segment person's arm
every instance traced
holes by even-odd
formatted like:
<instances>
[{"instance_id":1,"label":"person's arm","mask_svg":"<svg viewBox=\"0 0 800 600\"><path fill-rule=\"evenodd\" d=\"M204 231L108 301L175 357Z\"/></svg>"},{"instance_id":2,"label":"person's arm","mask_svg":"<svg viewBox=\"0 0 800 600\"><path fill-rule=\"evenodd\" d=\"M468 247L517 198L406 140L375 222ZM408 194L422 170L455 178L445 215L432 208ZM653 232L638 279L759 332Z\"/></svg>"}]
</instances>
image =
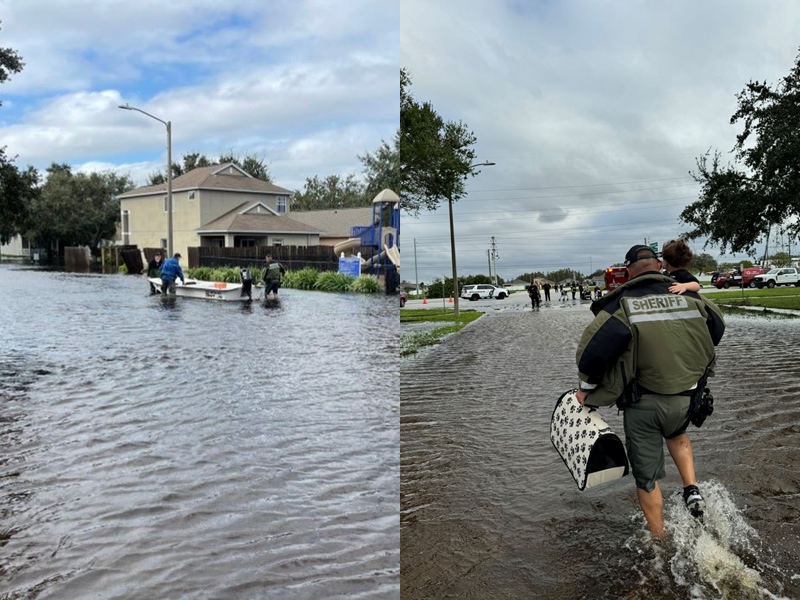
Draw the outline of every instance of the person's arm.
<instances>
[{"instance_id":1,"label":"person's arm","mask_svg":"<svg viewBox=\"0 0 800 600\"><path fill-rule=\"evenodd\" d=\"M695 282L691 282L683 283L675 282L669 287L669 291L674 294L678 294L679 295L685 292L699 292L701 287L699 283Z\"/></svg>"}]
</instances>

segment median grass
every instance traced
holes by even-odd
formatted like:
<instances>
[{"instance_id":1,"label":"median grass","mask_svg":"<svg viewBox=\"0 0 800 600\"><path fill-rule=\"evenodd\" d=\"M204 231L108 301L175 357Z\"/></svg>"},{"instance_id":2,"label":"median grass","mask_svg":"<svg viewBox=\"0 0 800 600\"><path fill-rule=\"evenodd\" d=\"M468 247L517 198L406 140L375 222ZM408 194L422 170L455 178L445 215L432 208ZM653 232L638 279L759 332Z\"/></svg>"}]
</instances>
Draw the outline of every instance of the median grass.
<instances>
[{"instance_id":1,"label":"median grass","mask_svg":"<svg viewBox=\"0 0 800 600\"><path fill-rule=\"evenodd\" d=\"M441 309L400 309L400 323L441 323L441 327L435 327L428 331L419 331L406 334L401 331L401 356L409 356L415 354L422 348L438 344L446 336L458 331L466 325L482 316L482 312L471 310L459 312L459 316L455 319L453 310Z\"/></svg>"},{"instance_id":2,"label":"median grass","mask_svg":"<svg viewBox=\"0 0 800 600\"><path fill-rule=\"evenodd\" d=\"M744 292L740 289L710 294L706 297L718 305L724 305L732 307L761 307L767 312L771 309L777 309L800 310L800 287L777 287L770 289L766 288L760 289L745 288ZM743 311L752 314L753 311Z\"/></svg>"}]
</instances>

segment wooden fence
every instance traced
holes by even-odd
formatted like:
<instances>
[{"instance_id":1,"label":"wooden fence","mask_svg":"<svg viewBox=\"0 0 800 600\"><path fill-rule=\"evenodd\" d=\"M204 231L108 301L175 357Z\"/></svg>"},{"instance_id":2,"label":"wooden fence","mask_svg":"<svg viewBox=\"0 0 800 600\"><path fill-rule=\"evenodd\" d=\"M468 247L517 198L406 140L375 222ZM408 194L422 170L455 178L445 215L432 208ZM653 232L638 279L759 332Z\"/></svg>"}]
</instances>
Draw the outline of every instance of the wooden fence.
<instances>
[{"instance_id":1,"label":"wooden fence","mask_svg":"<svg viewBox=\"0 0 800 600\"><path fill-rule=\"evenodd\" d=\"M188 267L206 266L210 267L262 265L267 254L271 254L274 260L279 262L289 270L299 270L306 267L310 267L320 271L338 271L338 258L332 246L258 246L254 247L189 247ZM362 256L368 257L372 250L368 246L362 249Z\"/></svg>"}]
</instances>

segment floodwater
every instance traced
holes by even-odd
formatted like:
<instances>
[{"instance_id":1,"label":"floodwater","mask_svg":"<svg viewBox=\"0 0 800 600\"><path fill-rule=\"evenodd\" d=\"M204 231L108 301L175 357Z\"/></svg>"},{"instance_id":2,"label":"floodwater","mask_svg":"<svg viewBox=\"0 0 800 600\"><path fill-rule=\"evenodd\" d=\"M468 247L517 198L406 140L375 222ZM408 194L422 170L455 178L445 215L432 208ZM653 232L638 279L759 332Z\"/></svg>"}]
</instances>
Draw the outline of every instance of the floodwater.
<instances>
[{"instance_id":1,"label":"floodwater","mask_svg":"<svg viewBox=\"0 0 800 600\"><path fill-rule=\"evenodd\" d=\"M150 297L144 278L118 275L76 275L1 265L0 274L0 599L158 598L219 599L399 598L399 327L396 297L332 294L282 289L278 306Z\"/></svg>"},{"instance_id":2,"label":"floodwater","mask_svg":"<svg viewBox=\"0 0 800 600\"><path fill-rule=\"evenodd\" d=\"M680 477L667 454L667 478L662 482L669 541L656 544L646 530L630 475L581 493L549 440L550 417L557 398L577 383L574 358L579 336L592 317L587 304L565 307L554 303L536 312L522 306L488 314L431 350L401 364L401 578L403 599L570 599L574 598L689 599L800 598L800 320L770 320L759 317L730 317L718 353L717 377L710 380L716 410L701 429L690 426L699 484L708 502L705 529L693 521L682 505ZM612 406L600 413L624 440L621 416Z\"/></svg>"}]
</instances>

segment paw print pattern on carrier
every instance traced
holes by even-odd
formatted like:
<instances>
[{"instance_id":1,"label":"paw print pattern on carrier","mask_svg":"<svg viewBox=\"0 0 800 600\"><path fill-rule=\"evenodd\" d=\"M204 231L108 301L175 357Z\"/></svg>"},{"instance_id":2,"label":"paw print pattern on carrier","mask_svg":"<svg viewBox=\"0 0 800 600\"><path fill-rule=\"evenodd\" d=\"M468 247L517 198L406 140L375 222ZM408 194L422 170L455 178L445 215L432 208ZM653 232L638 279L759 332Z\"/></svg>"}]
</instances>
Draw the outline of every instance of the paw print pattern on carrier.
<instances>
[{"instance_id":1,"label":"paw print pattern on carrier","mask_svg":"<svg viewBox=\"0 0 800 600\"><path fill-rule=\"evenodd\" d=\"M622 442L595 410L580 405L575 396L575 389L565 393L558 399L552 417L550 439L581 491L628 474L628 463Z\"/></svg>"}]
</instances>

